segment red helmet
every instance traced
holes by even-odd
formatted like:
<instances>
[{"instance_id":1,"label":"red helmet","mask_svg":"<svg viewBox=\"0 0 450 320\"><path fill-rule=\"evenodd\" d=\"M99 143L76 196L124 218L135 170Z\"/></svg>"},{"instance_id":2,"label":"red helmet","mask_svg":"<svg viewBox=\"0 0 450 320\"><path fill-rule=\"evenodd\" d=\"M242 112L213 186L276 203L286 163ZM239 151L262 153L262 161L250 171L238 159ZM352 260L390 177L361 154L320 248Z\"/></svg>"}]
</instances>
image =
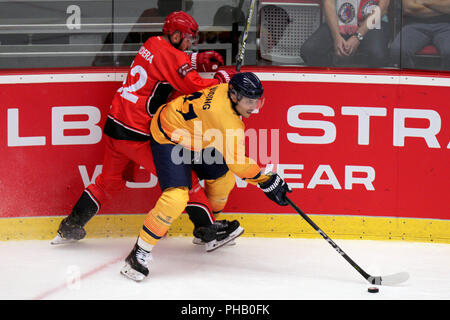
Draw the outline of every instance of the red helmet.
<instances>
[{"instance_id":1,"label":"red helmet","mask_svg":"<svg viewBox=\"0 0 450 320\"><path fill-rule=\"evenodd\" d=\"M198 36L198 25L194 18L185 12L183 11L175 11L168 15L165 20L163 28L163 33L167 35L171 35L176 31L180 31L183 35L187 35Z\"/></svg>"}]
</instances>

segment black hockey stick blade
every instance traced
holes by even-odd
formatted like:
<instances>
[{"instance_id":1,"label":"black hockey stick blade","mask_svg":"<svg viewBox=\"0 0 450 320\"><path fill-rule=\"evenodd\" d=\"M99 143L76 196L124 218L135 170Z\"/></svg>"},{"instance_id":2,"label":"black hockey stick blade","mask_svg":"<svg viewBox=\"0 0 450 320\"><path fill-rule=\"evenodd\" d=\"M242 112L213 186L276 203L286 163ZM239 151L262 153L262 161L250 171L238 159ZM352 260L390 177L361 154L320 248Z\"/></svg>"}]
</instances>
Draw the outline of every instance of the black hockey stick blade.
<instances>
[{"instance_id":1,"label":"black hockey stick blade","mask_svg":"<svg viewBox=\"0 0 450 320\"><path fill-rule=\"evenodd\" d=\"M324 232L296 205L293 201L286 196L286 199L290 206L320 234L349 264L365 278L369 283L377 285L395 285L404 282L409 279L409 275L407 272L403 272L385 276L372 276L366 272L354 261Z\"/></svg>"}]
</instances>

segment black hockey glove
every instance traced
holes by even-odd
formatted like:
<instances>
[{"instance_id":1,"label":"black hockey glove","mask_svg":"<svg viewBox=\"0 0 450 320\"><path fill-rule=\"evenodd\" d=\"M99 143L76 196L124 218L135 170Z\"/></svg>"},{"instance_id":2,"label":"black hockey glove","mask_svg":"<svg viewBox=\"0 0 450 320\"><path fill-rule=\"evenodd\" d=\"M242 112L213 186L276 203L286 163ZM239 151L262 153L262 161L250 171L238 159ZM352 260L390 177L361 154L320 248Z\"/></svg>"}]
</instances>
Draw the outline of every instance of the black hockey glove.
<instances>
[{"instance_id":1,"label":"black hockey glove","mask_svg":"<svg viewBox=\"0 0 450 320\"><path fill-rule=\"evenodd\" d=\"M286 192L292 192L291 188L287 185L285 181L277 174L272 174L269 179L265 182L259 184L260 187L269 199L281 206L287 206L288 204L286 197Z\"/></svg>"}]
</instances>

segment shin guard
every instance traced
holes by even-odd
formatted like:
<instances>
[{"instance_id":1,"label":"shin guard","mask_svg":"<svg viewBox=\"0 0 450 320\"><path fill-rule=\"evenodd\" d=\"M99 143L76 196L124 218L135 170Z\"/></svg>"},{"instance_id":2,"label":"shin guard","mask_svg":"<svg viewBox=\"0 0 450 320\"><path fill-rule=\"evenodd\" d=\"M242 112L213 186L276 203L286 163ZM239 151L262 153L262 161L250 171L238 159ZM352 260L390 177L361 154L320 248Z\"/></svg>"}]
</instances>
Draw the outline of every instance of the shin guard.
<instances>
[{"instance_id":1,"label":"shin guard","mask_svg":"<svg viewBox=\"0 0 450 320\"><path fill-rule=\"evenodd\" d=\"M189 199L187 187L179 187L175 188L171 188L164 190L153 209L148 214L139 235L140 238L151 245L155 245L168 231L173 221L174 221L178 218L185 208Z\"/></svg>"}]
</instances>

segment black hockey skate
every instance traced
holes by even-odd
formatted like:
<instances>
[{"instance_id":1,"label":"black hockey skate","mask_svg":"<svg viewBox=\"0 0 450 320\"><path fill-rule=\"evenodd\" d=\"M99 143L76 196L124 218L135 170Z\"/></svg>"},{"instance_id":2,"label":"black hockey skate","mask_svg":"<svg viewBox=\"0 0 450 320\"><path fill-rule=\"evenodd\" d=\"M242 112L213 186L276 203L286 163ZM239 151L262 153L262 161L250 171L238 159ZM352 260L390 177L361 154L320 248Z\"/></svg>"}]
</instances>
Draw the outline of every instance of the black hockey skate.
<instances>
[{"instance_id":1,"label":"black hockey skate","mask_svg":"<svg viewBox=\"0 0 450 320\"><path fill-rule=\"evenodd\" d=\"M86 232L84 227L93 216L98 212L99 208L96 202L92 200L87 191L84 191L79 199L73 208L71 214L62 220L57 232L57 236L51 241L51 244L62 244L76 242L82 239L86 236Z\"/></svg>"},{"instance_id":2,"label":"black hockey skate","mask_svg":"<svg viewBox=\"0 0 450 320\"><path fill-rule=\"evenodd\" d=\"M152 258L151 252L147 251L143 249L136 243L133 249L130 253L125 260L125 264L122 268L120 272L125 276L135 281L140 282L148 276L149 272L148 267L148 263Z\"/></svg>"},{"instance_id":3,"label":"black hockey skate","mask_svg":"<svg viewBox=\"0 0 450 320\"><path fill-rule=\"evenodd\" d=\"M70 221L69 217L64 218L58 228L57 235L51 242L52 245L71 243L76 242L82 239L86 236L86 232L83 227Z\"/></svg>"},{"instance_id":4,"label":"black hockey skate","mask_svg":"<svg viewBox=\"0 0 450 320\"><path fill-rule=\"evenodd\" d=\"M230 221L224 220L217 220L214 224L205 227L201 227L194 229L194 235L193 244L204 244L207 252L213 251L225 245L235 244L233 240L243 234L244 230L240 225L237 220Z\"/></svg>"}]
</instances>

